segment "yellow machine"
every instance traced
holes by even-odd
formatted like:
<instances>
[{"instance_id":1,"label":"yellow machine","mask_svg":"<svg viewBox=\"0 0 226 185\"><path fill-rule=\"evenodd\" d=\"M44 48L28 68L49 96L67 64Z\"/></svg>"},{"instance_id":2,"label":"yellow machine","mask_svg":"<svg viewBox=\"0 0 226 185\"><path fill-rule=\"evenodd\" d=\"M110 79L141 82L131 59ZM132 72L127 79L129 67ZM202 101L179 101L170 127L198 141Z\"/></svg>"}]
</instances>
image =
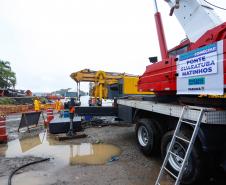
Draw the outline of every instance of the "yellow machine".
<instances>
[{"instance_id":1,"label":"yellow machine","mask_svg":"<svg viewBox=\"0 0 226 185\"><path fill-rule=\"evenodd\" d=\"M121 79L124 74L122 73L107 72L101 71L94 71L89 69L85 69L77 72L75 72L70 75L72 79L74 79L77 83L78 88L80 86L80 82L93 82L94 84L92 91L92 96L93 96L97 99L98 97L101 101L103 99L107 99L108 90L107 86L109 85L118 83L118 80Z\"/></svg>"},{"instance_id":2,"label":"yellow machine","mask_svg":"<svg viewBox=\"0 0 226 185\"><path fill-rule=\"evenodd\" d=\"M136 76L124 76L122 79L123 90L123 94L126 95L142 95L155 94L151 92L139 92L138 89L138 82L139 78Z\"/></svg>"},{"instance_id":3,"label":"yellow machine","mask_svg":"<svg viewBox=\"0 0 226 185\"><path fill-rule=\"evenodd\" d=\"M100 99L98 100L102 101L102 99L106 99L120 96L125 95L133 95L150 94L154 94L151 92L138 92L137 87L137 83L139 79L139 77L137 76L124 73L109 72L99 71L94 71L89 69L85 69L80 71L72 73L70 77L77 82L77 86L79 90L80 86L80 82L91 82L95 83L91 90L91 95L96 98L94 99Z\"/></svg>"}]
</instances>

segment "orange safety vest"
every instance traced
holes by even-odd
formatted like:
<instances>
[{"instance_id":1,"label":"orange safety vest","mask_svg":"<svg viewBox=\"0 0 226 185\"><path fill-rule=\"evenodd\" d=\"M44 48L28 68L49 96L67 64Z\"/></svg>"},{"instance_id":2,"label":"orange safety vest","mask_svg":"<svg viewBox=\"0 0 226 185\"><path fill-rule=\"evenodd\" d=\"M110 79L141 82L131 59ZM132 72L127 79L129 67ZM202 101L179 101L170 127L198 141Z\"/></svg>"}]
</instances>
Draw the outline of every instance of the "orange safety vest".
<instances>
[{"instance_id":1,"label":"orange safety vest","mask_svg":"<svg viewBox=\"0 0 226 185\"><path fill-rule=\"evenodd\" d=\"M71 113L75 113L75 107L73 106L69 108L69 112Z\"/></svg>"}]
</instances>

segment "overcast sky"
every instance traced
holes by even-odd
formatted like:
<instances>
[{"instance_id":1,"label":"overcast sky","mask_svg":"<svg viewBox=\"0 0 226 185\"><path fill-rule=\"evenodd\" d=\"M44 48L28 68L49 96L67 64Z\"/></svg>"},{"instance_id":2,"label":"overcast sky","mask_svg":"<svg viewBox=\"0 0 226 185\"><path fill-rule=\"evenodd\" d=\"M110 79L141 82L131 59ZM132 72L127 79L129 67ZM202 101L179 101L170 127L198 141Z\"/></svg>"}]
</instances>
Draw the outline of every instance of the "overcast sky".
<instances>
[{"instance_id":1,"label":"overcast sky","mask_svg":"<svg viewBox=\"0 0 226 185\"><path fill-rule=\"evenodd\" d=\"M145 71L145 67L149 64L148 57L159 55L159 50L153 14L152 0L0 0L0 59L10 61L12 68L16 73L17 79L17 83L16 88L23 89L29 89L35 92L48 92L63 88L75 87L75 83L70 77L70 73L86 68L97 70L120 72L124 72L132 74L140 75ZM185 34L175 17L169 17L169 6L162 0L158 0L159 4L159 9L162 13L165 29L168 47L169 48L178 44L181 40L185 38ZM226 8L226 0L210 0L208 1ZM215 9L219 16L226 22L226 11ZM86 90L86 86L82 85L82 88Z\"/></svg>"}]
</instances>

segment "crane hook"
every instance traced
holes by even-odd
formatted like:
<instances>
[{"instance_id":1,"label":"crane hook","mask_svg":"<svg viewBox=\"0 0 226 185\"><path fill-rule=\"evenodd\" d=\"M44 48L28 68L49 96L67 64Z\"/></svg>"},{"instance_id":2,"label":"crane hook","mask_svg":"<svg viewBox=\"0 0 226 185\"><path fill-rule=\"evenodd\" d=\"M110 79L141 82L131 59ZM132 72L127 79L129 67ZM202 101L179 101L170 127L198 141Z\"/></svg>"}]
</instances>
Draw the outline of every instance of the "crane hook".
<instances>
[{"instance_id":1,"label":"crane hook","mask_svg":"<svg viewBox=\"0 0 226 185\"><path fill-rule=\"evenodd\" d=\"M175 5L171 8L170 13L169 15L172 16L175 9L179 9L179 5L180 7L179 2L181 0L175 0Z\"/></svg>"}]
</instances>

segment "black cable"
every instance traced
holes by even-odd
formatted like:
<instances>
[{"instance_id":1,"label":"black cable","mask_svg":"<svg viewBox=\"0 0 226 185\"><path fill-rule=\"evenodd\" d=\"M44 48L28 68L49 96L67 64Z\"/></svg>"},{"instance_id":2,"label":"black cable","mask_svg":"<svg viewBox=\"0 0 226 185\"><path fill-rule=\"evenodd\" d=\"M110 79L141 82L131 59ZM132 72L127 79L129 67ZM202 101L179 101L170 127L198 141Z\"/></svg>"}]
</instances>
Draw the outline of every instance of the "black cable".
<instances>
[{"instance_id":1,"label":"black cable","mask_svg":"<svg viewBox=\"0 0 226 185\"><path fill-rule=\"evenodd\" d=\"M30 165L42 162L50 160L50 158L46 158L44 159L43 159L36 161L31 162L21 166L16 169L12 171L8 179L8 185L11 185L11 181L14 174L19 170Z\"/></svg>"},{"instance_id":2,"label":"black cable","mask_svg":"<svg viewBox=\"0 0 226 185\"><path fill-rule=\"evenodd\" d=\"M222 10L226 10L226 8L221 7L211 3L206 0L203 0L203 1L212 6L216 8L218 8Z\"/></svg>"}]
</instances>

